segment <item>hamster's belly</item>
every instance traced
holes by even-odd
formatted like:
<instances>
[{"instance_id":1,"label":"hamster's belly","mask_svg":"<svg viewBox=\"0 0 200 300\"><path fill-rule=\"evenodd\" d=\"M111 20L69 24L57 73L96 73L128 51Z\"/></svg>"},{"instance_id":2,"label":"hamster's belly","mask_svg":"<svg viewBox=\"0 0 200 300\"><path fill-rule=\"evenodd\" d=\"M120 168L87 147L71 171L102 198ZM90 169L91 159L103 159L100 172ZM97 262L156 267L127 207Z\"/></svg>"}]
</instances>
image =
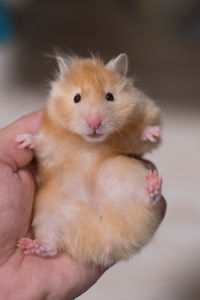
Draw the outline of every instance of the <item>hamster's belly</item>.
<instances>
[{"instance_id":1,"label":"hamster's belly","mask_svg":"<svg viewBox=\"0 0 200 300\"><path fill-rule=\"evenodd\" d=\"M124 207L134 202L132 201L143 202L148 202L147 198L149 197L145 187L146 185L146 181L145 177L148 172L140 162L134 159L120 155L113 158L108 158L101 162L95 170L81 172L81 170L65 171L64 169L58 184L62 192L63 198L68 199L68 203L77 201L81 204L85 204L94 207L98 205L100 209L102 203L108 202L117 207Z\"/></svg>"},{"instance_id":2,"label":"hamster's belly","mask_svg":"<svg viewBox=\"0 0 200 300\"><path fill-rule=\"evenodd\" d=\"M95 173L91 176L75 172L71 173L63 172L62 176L54 182L55 186L59 186L54 203L54 209L49 210L48 207L42 214L40 209L36 215L34 221L36 236L40 241L47 231L51 230L51 234L55 234L53 238L61 249L66 249L72 256L81 261L92 261L103 264L108 264L121 259L126 259L148 241L155 229L156 224L155 219L156 216L154 211L150 209L145 200L148 196L145 187L145 175L147 172L141 164L135 160L121 156L104 160L95 171ZM55 197L55 187L49 195L49 197ZM41 222L41 217L45 221ZM46 218L49 222L45 222ZM41 231L41 223L43 227Z\"/></svg>"},{"instance_id":3,"label":"hamster's belly","mask_svg":"<svg viewBox=\"0 0 200 300\"><path fill-rule=\"evenodd\" d=\"M140 203L148 203L148 194L146 190L146 181L145 177L148 172L139 161L125 156L120 155L116 157L107 159L101 164L99 168L96 176L95 191L95 196L96 202L100 204L100 206L102 202L104 204L109 202L120 209L127 209L134 201Z\"/></svg>"}]
</instances>

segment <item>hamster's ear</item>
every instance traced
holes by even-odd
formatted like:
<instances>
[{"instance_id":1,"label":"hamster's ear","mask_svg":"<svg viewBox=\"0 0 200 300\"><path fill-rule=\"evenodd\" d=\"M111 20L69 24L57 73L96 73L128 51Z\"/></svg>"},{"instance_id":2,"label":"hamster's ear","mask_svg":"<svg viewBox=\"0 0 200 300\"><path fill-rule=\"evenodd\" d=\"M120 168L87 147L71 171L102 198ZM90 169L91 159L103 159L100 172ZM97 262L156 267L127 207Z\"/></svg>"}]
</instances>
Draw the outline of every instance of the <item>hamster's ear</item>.
<instances>
[{"instance_id":1,"label":"hamster's ear","mask_svg":"<svg viewBox=\"0 0 200 300\"><path fill-rule=\"evenodd\" d=\"M112 59L107 63L106 68L112 71L118 72L121 76L126 76L128 69L128 56L125 54L123 53L117 56L117 57Z\"/></svg>"},{"instance_id":2,"label":"hamster's ear","mask_svg":"<svg viewBox=\"0 0 200 300\"><path fill-rule=\"evenodd\" d=\"M57 55L56 58L59 70L59 76L62 80L64 76L69 70L69 67L67 59L66 59L63 57L59 55Z\"/></svg>"}]
</instances>

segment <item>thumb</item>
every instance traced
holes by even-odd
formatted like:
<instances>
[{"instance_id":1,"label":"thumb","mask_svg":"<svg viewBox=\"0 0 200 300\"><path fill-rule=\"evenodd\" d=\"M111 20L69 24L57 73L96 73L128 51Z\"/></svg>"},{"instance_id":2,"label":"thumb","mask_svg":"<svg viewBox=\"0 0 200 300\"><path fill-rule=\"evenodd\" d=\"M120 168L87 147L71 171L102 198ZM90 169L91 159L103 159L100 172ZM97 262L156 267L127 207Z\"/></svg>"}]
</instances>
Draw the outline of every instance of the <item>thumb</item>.
<instances>
[{"instance_id":1,"label":"thumb","mask_svg":"<svg viewBox=\"0 0 200 300\"><path fill-rule=\"evenodd\" d=\"M41 122L43 111L37 111L39 112L34 112L21 118L10 125L0 130L0 161L10 165L15 172L18 168L22 168L28 164L33 158L33 151L26 149L20 149L15 139L18 134L23 134L27 133L29 134L36 135L39 129Z\"/></svg>"}]
</instances>

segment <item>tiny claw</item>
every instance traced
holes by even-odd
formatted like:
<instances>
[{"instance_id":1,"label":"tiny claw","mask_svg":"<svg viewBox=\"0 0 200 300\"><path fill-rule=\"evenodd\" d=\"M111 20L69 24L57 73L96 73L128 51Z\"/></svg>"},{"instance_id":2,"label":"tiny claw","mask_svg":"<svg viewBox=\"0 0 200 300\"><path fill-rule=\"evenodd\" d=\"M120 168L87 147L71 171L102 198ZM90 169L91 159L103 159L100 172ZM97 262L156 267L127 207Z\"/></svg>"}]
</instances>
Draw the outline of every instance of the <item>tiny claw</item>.
<instances>
[{"instance_id":1,"label":"tiny claw","mask_svg":"<svg viewBox=\"0 0 200 300\"><path fill-rule=\"evenodd\" d=\"M159 138L161 135L161 130L159 126L147 126L143 131L141 136L142 140L147 141L149 140L150 141L153 143L157 142L157 139L155 138Z\"/></svg>"},{"instance_id":2,"label":"tiny claw","mask_svg":"<svg viewBox=\"0 0 200 300\"><path fill-rule=\"evenodd\" d=\"M52 248L48 246L46 246L42 244L38 241L35 239L36 240L32 240L28 238L22 238L18 241L17 246L18 248L22 249L24 254L27 255L32 255L34 254L40 256L51 256L56 255L57 251L57 250Z\"/></svg>"},{"instance_id":3,"label":"tiny claw","mask_svg":"<svg viewBox=\"0 0 200 300\"><path fill-rule=\"evenodd\" d=\"M162 178L160 177L159 176L157 171L156 170L152 171L154 172L150 171L149 175L146 175L147 185L146 184L146 189L149 194L150 199L150 203L154 205L160 198L161 194Z\"/></svg>"},{"instance_id":4,"label":"tiny claw","mask_svg":"<svg viewBox=\"0 0 200 300\"><path fill-rule=\"evenodd\" d=\"M153 135L150 135L150 133L147 137L147 139L154 143L155 141L156 143L156 140Z\"/></svg>"},{"instance_id":5,"label":"tiny claw","mask_svg":"<svg viewBox=\"0 0 200 300\"><path fill-rule=\"evenodd\" d=\"M26 148L30 149L34 149L33 136L30 134L20 134L22 135L17 135L15 139L15 140L19 145L17 146L21 149L25 149Z\"/></svg>"}]
</instances>

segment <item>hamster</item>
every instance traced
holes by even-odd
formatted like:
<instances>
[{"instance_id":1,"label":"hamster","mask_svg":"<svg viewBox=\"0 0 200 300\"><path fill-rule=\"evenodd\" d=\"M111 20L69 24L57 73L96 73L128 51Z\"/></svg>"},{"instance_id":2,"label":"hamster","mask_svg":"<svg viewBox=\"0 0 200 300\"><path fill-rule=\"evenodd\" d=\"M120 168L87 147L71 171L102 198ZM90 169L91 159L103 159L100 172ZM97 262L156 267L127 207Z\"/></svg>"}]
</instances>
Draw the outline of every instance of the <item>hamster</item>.
<instances>
[{"instance_id":1,"label":"hamster","mask_svg":"<svg viewBox=\"0 0 200 300\"><path fill-rule=\"evenodd\" d=\"M24 134L17 136L16 141L20 147L34 149L38 161L40 176L40 181L35 200L32 226L36 240L21 238L18 243L18 247L23 249L25 255L53 256L60 252L66 252L79 262L91 262L105 266L110 265L120 260L125 260L137 252L150 240L162 219L163 204L161 200L161 192L162 180L156 171L150 171L138 160L125 154L135 154L140 155L158 146L161 134L160 125L160 110L152 101L135 87L131 79L127 77L128 59L126 54L120 54L105 65L99 58L57 57L59 72L56 79L52 84L39 133L35 136Z\"/></svg>"}]
</instances>

